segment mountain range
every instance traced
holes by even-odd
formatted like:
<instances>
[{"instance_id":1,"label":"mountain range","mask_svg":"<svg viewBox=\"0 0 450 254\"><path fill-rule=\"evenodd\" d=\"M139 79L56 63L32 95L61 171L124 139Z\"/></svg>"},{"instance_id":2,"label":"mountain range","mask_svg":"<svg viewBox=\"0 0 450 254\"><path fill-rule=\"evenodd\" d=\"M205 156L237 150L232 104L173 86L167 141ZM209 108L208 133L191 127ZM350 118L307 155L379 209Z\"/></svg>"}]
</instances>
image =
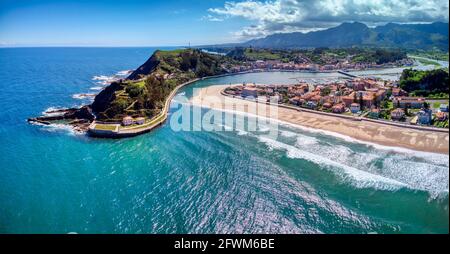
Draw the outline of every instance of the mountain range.
<instances>
[{"instance_id":1,"label":"mountain range","mask_svg":"<svg viewBox=\"0 0 450 254\"><path fill-rule=\"evenodd\" d=\"M298 32L288 33L279 33L267 36L266 38L254 39L243 43L228 45L230 46L286 49L299 48L338 47L367 46L371 47L392 47L410 49L425 49L423 50L438 49L444 51L448 51L449 41L448 42L449 27L449 23L437 22L429 24L405 24L389 23L385 25L372 28L360 22L354 22L352 23L342 23L341 25L324 30L305 33Z\"/></svg>"}]
</instances>

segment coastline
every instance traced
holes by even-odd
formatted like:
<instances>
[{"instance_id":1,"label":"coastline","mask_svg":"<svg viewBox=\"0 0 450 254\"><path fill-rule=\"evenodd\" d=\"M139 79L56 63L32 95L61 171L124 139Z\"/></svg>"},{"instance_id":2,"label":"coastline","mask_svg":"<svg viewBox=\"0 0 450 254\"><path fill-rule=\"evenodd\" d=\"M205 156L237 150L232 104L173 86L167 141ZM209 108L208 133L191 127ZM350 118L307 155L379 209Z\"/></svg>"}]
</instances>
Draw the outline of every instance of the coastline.
<instances>
[{"instance_id":1,"label":"coastline","mask_svg":"<svg viewBox=\"0 0 450 254\"><path fill-rule=\"evenodd\" d=\"M449 154L449 133L430 130L423 130L408 128L369 121L359 121L333 116L297 110L289 108L267 105L269 111L276 107L278 111L278 121L284 122L301 128L305 127L322 131L325 133L329 132L352 138L365 143L371 143L391 147L397 147L426 152L445 154ZM239 106L238 108L245 109L249 105L257 102L234 98L225 96L220 92L229 85L216 85L200 89L200 92L191 99L192 105L224 111L229 106L225 106L224 102L226 97L226 101ZM269 117L258 112L257 117ZM251 114L245 110L240 113Z\"/></svg>"},{"instance_id":2,"label":"coastline","mask_svg":"<svg viewBox=\"0 0 450 254\"><path fill-rule=\"evenodd\" d=\"M81 132L85 132L90 136L104 138L122 138L133 137L139 135L144 134L161 125L167 118L168 109L171 101L180 88L198 81L223 77L247 74L269 72L285 72L308 73L339 73L343 78L354 77L358 77L353 74L346 73L345 71L335 69L331 70L320 70L316 71L304 70L267 69L253 69L248 71L233 72L193 79L174 88L166 100L164 109L160 114L143 125L123 128L120 123L109 123L111 124L98 123L104 125L110 125L111 130L106 130L96 129L95 127L97 123L95 119L90 123L79 126L75 125L74 129ZM45 117L28 118L28 122L37 122L46 125L50 124ZM356 71L364 71L388 69L393 67L382 67L380 68L367 68L363 70L355 69L345 70L349 72ZM383 124L397 125L391 123L380 123ZM82 107L90 107L90 104ZM377 122L377 120L370 120L373 122ZM78 121L73 122L79 125ZM90 94L80 94L83 95L92 95ZM316 114L319 112L311 112ZM408 126L400 126L404 128ZM43 118L43 121L38 119ZM71 109L66 109L70 111Z\"/></svg>"},{"instance_id":3,"label":"coastline","mask_svg":"<svg viewBox=\"0 0 450 254\"><path fill-rule=\"evenodd\" d=\"M96 129L97 122L95 120L88 126L87 134L93 137L106 138L123 138L132 137L146 133L150 131L164 123L167 118L168 110L169 110L171 101L181 87L197 82L200 79L193 79L193 80L183 83L174 88L167 98L165 102L163 110L158 116L154 118L149 122L139 126L130 127L126 128L120 128L120 123L113 126L115 126L114 130L102 130Z\"/></svg>"}]
</instances>

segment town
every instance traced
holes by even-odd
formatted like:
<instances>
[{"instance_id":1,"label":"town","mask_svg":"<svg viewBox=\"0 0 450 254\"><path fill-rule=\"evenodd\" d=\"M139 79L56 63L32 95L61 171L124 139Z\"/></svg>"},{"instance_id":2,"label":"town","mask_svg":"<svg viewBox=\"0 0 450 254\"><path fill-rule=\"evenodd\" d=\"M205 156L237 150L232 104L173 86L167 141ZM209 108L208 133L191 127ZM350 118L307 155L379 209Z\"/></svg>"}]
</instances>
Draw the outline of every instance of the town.
<instances>
[{"instance_id":1,"label":"town","mask_svg":"<svg viewBox=\"0 0 450 254\"><path fill-rule=\"evenodd\" d=\"M412 97L405 91L398 87L398 83L390 81L381 80L372 78L353 78L351 79L341 80L326 84L319 84L315 85L306 83L300 83L292 85L271 85L245 84L227 87L224 91L225 95L263 102L271 102L313 110L330 113L343 114L352 116L391 121L402 122L407 124L431 126L443 128L448 128L449 124L448 117L448 104L441 100L433 101L428 100L422 97Z\"/></svg>"},{"instance_id":2,"label":"town","mask_svg":"<svg viewBox=\"0 0 450 254\"><path fill-rule=\"evenodd\" d=\"M374 62L370 63L358 63L347 60L341 61L334 60L324 64L317 64L307 60L300 62L296 62L292 61L288 62L284 62L280 60L267 60L245 61L227 67L228 71L231 73L266 71L304 71L323 72L339 70L364 70L371 69L392 68L406 66L412 66L415 61L409 58L404 59L393 62L378 64ZM225 68L228 66L222 66Z\"/></svg>"},{"instance_id":3,"label":"town","mask_svg":"<svg viewBox=\"0 0 450 254\"><path fill-rule=\"evenodd\" d=\"M358 48L346 49L333 49L325 48L310 50L282 50L247 48L237 48L225 54L232 60L222 64L222 68L226 69L230 73L266 71L304 71L323 72L339 70L364 70L371 69L390 68L406 66L411 66L416 63L414 59L408 57L406 53L402 51L381 49L374 50Z\"/></svg>"}]
</instances>

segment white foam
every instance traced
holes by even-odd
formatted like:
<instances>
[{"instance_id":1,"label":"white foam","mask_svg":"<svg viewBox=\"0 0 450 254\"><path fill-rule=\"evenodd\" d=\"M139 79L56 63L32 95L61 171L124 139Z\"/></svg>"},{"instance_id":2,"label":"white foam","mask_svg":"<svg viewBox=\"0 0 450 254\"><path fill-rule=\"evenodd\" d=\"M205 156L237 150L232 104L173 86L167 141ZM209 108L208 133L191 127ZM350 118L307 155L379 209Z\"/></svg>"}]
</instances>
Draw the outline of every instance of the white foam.
<instances>
[{"instance_id":1,"label":"white foam","mask_svg":"<svg viewBox=\"0 0 450 254\"><path fill-rule=\"evenodd\" d=\"M58 132L62 131L66 132L71 135L80 135L84 133L76 131L73 127L67 124L51 124L47 125L39 124L45 128L43 129L49 132Z\"/></svg>"},{"instance_id":2,"label":"white foam","mask_svg":"<svg viewBox=\"0 0 450 254\"><path fill-rule=\"evenodd\" d=\"M298 136L296 142L297 145L302 146L308 146L319 143L318 142L318 140L316 138L304 135L296 135Z\"/></svg>"},{"instance_id":3,"label":"white foam","mask_svg":"<svg viewBox=\"0 0 450 254\"><path fill-rule=\"evenodd\" d=\"M46 110L42 112L42 115L47 116L57 116L62 115L65 113L63 112L56 112L50 113L53 111L62 110L66 108L60 107L50 107L46 109Z\"/></svg>"},{"instance_id":4,"label":"white foam","mask_svg":"<svg viewBox=\"0 0 450 254\"><path fill-rule=\"evenodd\" d=\"M281 136L289 138L296 137L297 135L298 134L293 132L287 131L282 131L280 132Z\"/></svg>"},{"instance_id":5,"label":"white foam","mask_svg":"<svg viewBox=\"0 0 450 254\"><path fill-rule=\"evenodd\" d=\"M258 126L258 130L261 132L266 132L270 131L269 127L265 126L260 126L262 125Z\"/></svg>"},{"instance_id":6,"label":"white foam","mask_svg":"<svg viewBox=\"0 0 450 254\"><path fill-rule=\"evenodd\" d=\"M246 131L242 130L236 130L238 135L241 136L250 134Z\"/></svg>"},{"instance_id":7,"label":"white foam","mask_svg":"<svg viewBox=\"0 0 450 254\"><path fill-rule=\"evenodd\" d=\"M323 166L328 169L347 180L352 179L351 183L356 187L361 188L373 188L385 190L396 190L404 187L408 187L408 185L399 181L382 176L374 174L352 167L334 161L322 156L298 149L298 148L264 137L258 137L259 141L264 143L271 149L286 150L287 154L287 157L295 159L303 159L314 163L318 165Z\"/></svg>"},{"instance_id":8,"label":"white foam","mask_svg":"<svg viewBox=\"0 0 450 254\"><path fill-rule=\"evenodd\" d=\"M388 157L383 160L383 166L382 170L383 174L407 183L415 189L421 190L429 192L432 198L436 198L443 193L448 193L449 189L449 174L448 165L438 165L416 161L414 161L410 158L404 156L394 155Z\"/></svg>"},{"instance_id":9,"label":"white foam","mask_svg":"<svg viewBox=\"0 0 450 254\"><path fill-rule=\"evenodd\" d=\"M98 75L100 76L95 76L91 79L98 82L96 82L96 83L103 86L108 85L115 81L119 80L122 77L114 76L116 75L112 76Z\"/></svg>"},{"instance_id":10,"label":"white foam","mask_svg":"<svg viewBox=\"0 0 450 254\"><path fill-rule=\"evenodd\" d=\"M108 85L113 82L123 78L126 76L127 76L133 72L133 70L125 70L117 72L115 75L110 76L104 75L98 75L93 77L92 80L97 81L96 83L99 84L104 85Z\"/></svg>"},{"instance_id":11,"label":"white foam","mask_svg":"<svg viewBox=\"0 0 450 254\"><path fill-rule=\"evenodd\" d=\"M77 99L93 99L96 95L97 94L82 93L80 94L76 94L72 95L72 98Z\"/></svg>"},{"instance_id":12,"label":"white foam","mask_svg":"<svg viewBox=\"0 0 450 254\"><path fill-rule=\"evenodd\" d=\"M120 71L116 73L116 76L126 76L132 73L134 71L132 70L122 70L124 71Z\"/></svg>"},{"instance_id":13,"label":"white foam","mask_svg":"<svg viewBox=\"0 0 450 254\"><path fill-rule=\"evenodd\" d=\"M113 79L114 76L110 76L100 75L99 76L95 76L91 79L93 80L98 81L107 81Z\"/></svg>"},{"instance_id":14,"label":"white foam","mask_svg":"<svg viewBox=\"0 0 450 254\"><path fill-rule=\"evenodd\" d=\"M95 86L96 87L91 87L90 90L92 90L99 91L103 89L103 87Z\"/></svg>"}]
</instances>

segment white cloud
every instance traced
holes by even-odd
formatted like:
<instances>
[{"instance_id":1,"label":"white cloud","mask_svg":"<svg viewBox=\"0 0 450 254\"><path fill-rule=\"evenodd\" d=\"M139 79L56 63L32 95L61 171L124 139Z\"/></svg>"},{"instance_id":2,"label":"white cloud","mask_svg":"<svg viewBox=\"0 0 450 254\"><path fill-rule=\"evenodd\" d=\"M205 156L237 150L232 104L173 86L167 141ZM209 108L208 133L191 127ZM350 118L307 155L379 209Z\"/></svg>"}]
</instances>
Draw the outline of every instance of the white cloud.
<instances>
[{"instance_id":1,"label":"white cloud","mask_svg":"<svg viewBox=\"0 0 450 254\"><path fill-rule=\"evenodd\" d=\"M207 15L202 17L201 20L206 20L214 22L220 22L225 20L222 18L220 18L216 16L214 16L210 14Z\"/></svg>"},{"instance_id":2,"label":"white cloud","mask_svg":"<svg viewBox=\"0 0 450 254\"><path fill-rule=\"evenodd\" d=\"M212 8L208 10L207 20L214 21L220 21L231 18L241 18L254 22L254 25L242 28L242 30L234 33L235 36L243 38L251 38L262 37L272 33L300 31L304 32L328 28L343 22L352 21L356 21L363 22L369 25L374 25L388 22L411 23L418 23L440 21L449 21L449 2L444 0L268 0L264 1L247 0L239 2L226 2L222 8Z\"/></svg>"}]
</instances>

